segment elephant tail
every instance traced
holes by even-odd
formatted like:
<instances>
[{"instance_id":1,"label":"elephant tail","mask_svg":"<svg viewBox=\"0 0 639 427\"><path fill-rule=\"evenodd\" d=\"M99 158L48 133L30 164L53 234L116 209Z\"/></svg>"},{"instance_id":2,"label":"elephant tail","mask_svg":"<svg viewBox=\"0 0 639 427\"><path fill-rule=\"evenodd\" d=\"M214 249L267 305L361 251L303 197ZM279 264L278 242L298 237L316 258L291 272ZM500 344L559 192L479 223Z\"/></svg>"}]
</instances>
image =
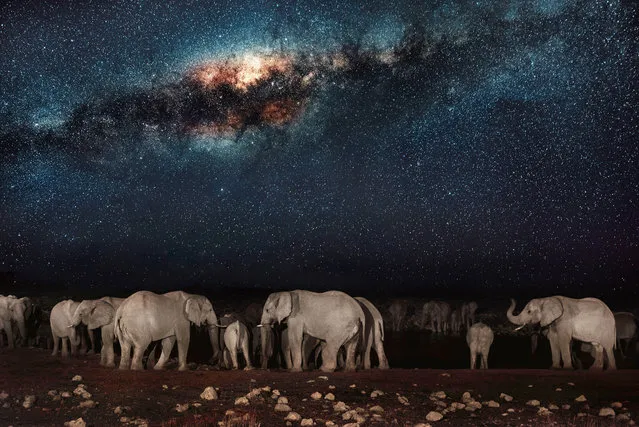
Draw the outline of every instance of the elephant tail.
<instances>
[{"instance_id":1,"label":"elephant tail","mask_svg":"<svg viewBox=\"0 0 639 427\"><path fill-rule=\"evenodd\" d=\"M114 324L114 334L115 338L117 341L122 342L122 334L123 334L121 322L121 316L116 316L116 318Z\"/></svg>"},{"instance_id":2,"label":"elephant tail","mask_svg":"<svg viewBox=\"0 0 639 427\"><path fill-rule=\"evenodd\" d=\"M377 333L381 340L382 341L384 341L384 333L383 320L380 319L377 323L376 321L376 327L378 328L378 332Z\"/></svg>"}]
</instances>

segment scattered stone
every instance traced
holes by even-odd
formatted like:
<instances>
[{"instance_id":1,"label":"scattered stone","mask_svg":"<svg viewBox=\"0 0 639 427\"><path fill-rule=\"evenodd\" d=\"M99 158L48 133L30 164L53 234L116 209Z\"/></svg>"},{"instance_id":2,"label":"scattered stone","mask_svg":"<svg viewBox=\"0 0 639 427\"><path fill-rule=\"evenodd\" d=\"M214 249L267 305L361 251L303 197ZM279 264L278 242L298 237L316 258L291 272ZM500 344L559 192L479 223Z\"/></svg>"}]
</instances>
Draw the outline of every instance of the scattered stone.
<instances>
[{"instance_id":1,"label":"scattered stone","mask_svg":"<svg viewBox=\"0 0 639 427\"><path fill-rule=\"evenodd\" d=\"M571 386L572 386L576 385L572 382L568 382L567 384Z\"/></svg>"},{"instance_id":2,"label":"scattered stone","mask_svg":"<svg viewBox=\"0 0 639 427\"><path fill-rule=\"evenodd\" d=\"M312 418L306 418L301 420L301 426L313 426L314 424L314 422Z\"/></svg>"},{"instance_id":3,"label":"scattered stone","mask_svg":"<svg viewBox=\"0 0 639 427\"><path fill-rule=\"evenodd\" d=\"M374 398L384 395L384 392L380 390L374 390L369 397Z\"/></svg>"},{"instance_id":4,"label":"scattered stone","mask_svg":"<svg viewBox=\"0 0 639 427\"><path fill-rule=\"evenodd\" d=\"M348 387L351 388L356 388L357 387L356 384L352 384Z\"/></svg>"},{"instance_id":5,"label":"scattered stone","mask_svg":"<svg viewBox=\"0 0 639 427\"><path fill-rule=\"evenodd\" d=\"M443 391L439 391L435 392L432 392L430 396L437 399L445 399L447 396L445 392Z\"/></svg>"},{"instance_id":6,"label":"scattered stone","mask_svg":"<svg viewBox=\"0 0 639 427\"><path fill-rule=\"evenodd\" d=\"M562 391L562 388L559 388L559 387L555 389L555 391L560 392Z\"/></svg>"},{"instance_id":7,"label":"scattered stone","mask_svg":"<svg viewBox=\"0 0 639 427\"><path fill-rule=\"evenodd\" d=\"M332 390L336 388L334 385L329 385L328 388Z\"/></svg>"},{"instance_id":8,"label":"scattered stone","mask_svg":"<svg viewBox=\"0 0 639 427\"><path fill-rule=\"evenodd\" d=\"M510 413L514 413L515 411L515 409L514 408L510 408L506 411Z\"/></svg>"},{"instance_id":9,"label":"scattered stone","mask_svg":"<svg viewBox=\"0 0 639 427\"><path fill-rule=\"evenodd\" d=\"M193 404L192 402L192 406L198 408L202 406L202 404L198 402L194 402Z\"/></svg>"},{"instance_id":10,"label":"scattered stone","mask_svg":"<svg viewBox=\"0 0 639 427\"><path fill-rule=\"evenodd\" d=\"M577 417L587 417L588 415L587 413L579 412L577 415Z\"/></svg>"},{"instance_id":11,"label":"scattered stone","mask_svg":"<svg viewBox=\"0 0 639 427\"><path fill-rule=\"evenodd\" d=\"M35 395L26 395L22 404L22 405L25 409L29 409L33 406L37 399Z\"/></svg>"},{"instance_id":12,"label":"scattered stone","mask_svg":"<svg viewBox=\"0 0 639 427\"><path fill-rule=\"evenodd\" d=\"M314 379L310 379L306 382L309 383L313 383L316 381Z\"/></svg>"},{"instance_id":13,"label":"scattered stone","mask_svg":"<svg viewBox=\"0 0 639 427\"><path fill-rule=\"evenodd\" d=\"M537 415L541 416L545 416L552 415L552 413L548 408L544 407L539 407L537 414Z\"/></svg>"},{"instance_id":14,"label":"scattered stone","mask_svg":"<svg viewBox=\"0 0 639 427\"><path fill-rule=\"evenodd\" d=\"M571 407L571 405L567 404L563 404L562 407L563 410L569 410Z\"/></svg>"},{"instance_id":15,"label":"scattered stone","mask_svg":"<svg viewBox=\"0 0 639 427\"><path fill-rule=\"evenodd\" d=\"M614 408L618 409L623 407L623 404L620 402L614 402L609 405L613 408Z\"/></svg>"},{"instance_id":16,"label":"scattered stone","mask_svg":"<svg viewBox=\"0 0 639 427\"><path fill-rule=\"evenodd\" d=\"M122 423L127 423L131 422L131 418L129 417L123 416L119 418L119 421Z\"/></svg>"},{"instance_id":17,"label":"scattered stone","mask_svg":"<svg viewBox=\"0 0 639 427\"><path fill-rule=\"evenodd\" d=\"M277 403L275 406L274 410L277 412L290 412L291 410L291 408L288 404L284 403Z\"/></svg>"},{"instance_id":18,"label":"scattered stone","mask_svg":"<svg viewBox=\"0 0 639 427\"><path fill-rule=\"evenodd\" d=\"M66 422L64 424L65 427L86 427L86 422L80 416L80 418Z\"/></svg>"},{"instance_id":19,"label":"scattered stone","mask_svg":"<svg viewBox=\"0 0 639 427\"><path fill-rule=\"evenodd\" d=\"M83 377L79 375L75 375L72 379L73 382L79 382L83 380Z\"/></svg>"},{"instance_id":20,"label":"scattered stone","mask_svg":"<svg viewBox=\"0 0 639 427\"><path fill-rule=\"evenodd\" d=\"M398 397L397 398L400 403L407 406L409 405L409 403L408 399L404 396L398 395Z\"/></svg>"},{"instance_id":21,"label":"scattered stone","mask_svg":"<svg viewBox=\"0 0 639 427\"><path fill-rule=\"evenodd\" d=\"M283 396L278 398L278 402L276 403L283 404L288 404L289 402L287 397L283 397Z\"/></svg>"},{"instance_id":22,"label":"scattered stone","mask_svg":"<svg viewBox=\"0 0 639 427\"><path fill-rule=\"evenodd\" d=\"M449 405L445 402L440 400L435 400L435 405L442 408L445 408Z\"/></svg>"},{"instance_id":23,"label":"scattered stone","mask_svg":"<svg viewBox=\"0 0 639 427\"><path fill-rule=\"evenodd\" d=\"M459 402L455 402L451 403L450 407L453 411L456 410L460 410L465 408L467 406L463 403Z\"/></svg>"},{"instance_id":24,"label":"scattered stone","mask_svg":"<svg viewBox=\"0 0 639 427\"><path fill-rule=\"evenodd\" d=\"M114 411L113 411L115 415L121 415L124 411L124 409L120 406L116 406L118 407L114 408Z\"/></svg>"},{"instance_id":25,"label":"scattered stone","mask_svg":"<svg viewBox=\"0 0 639 427\"><path fill-rule=\"evenodd\" d=\"M450 374L445 372L445 373L440 374L440 376L444 377L448 377L452 376Z\"/></svg>"},{"instance_id":26,"label":"scattered stone","mask_svg":"<svg viewBox=\"0 0 639 427\"><path fill-rule=\"evenodd\" d=\"M513 397L507 394L503 393L500 394L500 399L501 399L507 402L511 402L513 399Z\"/></svg>"},{"instance_id":27,"label":"scattered stone","mask_svg":"<svg viewBox=\"0 0 639 427\"><path fill-rule=\"evenodd\" d=\"M58 391L56 390L49 390L47 394L49 394L47 395L53 397L58 395Z\"/></svg>"},{"instance_id":28,"label":"scattered stone","mask_svg":"<svg viewBox=\"0 0 639 427\"><path fill-rule=\"evenodd\" d=\"M324 399L331 401L334 401L335 399L335 398L334 394L329 392L330 393L327 393L324 397Z\"/></svg>"},{"instance_id":29,"label":"scattered stone","mask_svg":"<svg viewBox=\"0 0 639 427\"><path fill-rule=\"evenodd\" d=\"M557 410L560 408L556 405L551 403L551 404L548 405L548 409L551 410Z\"/></svg>"},{"instance_id":30,"label":"scattered stone","mask_svg":"<svg viewBox=\"0 0 639 427\"><path fill-rule=\"evenodd\" d=\"M430 411L426 416L426 420L430 422L434 422L443 419L444 416L440 413L436 411Z\"/></svg>"},{"instance_id":31,"label":"scattered stone","mask_svg":"<svg viewBox=\"0 0 639 427\"><path fill-rule=\"evenodd\" d=\"M168 389L168 385L164 384L163 383L162 387L165 391L166 390Z\"/></svg>"},{"instance_id":32,"label":"scattered stone","mask_svg":"<svg viewBox=\"0 0 639 427\"><path fill-rule=\"evenodd\" d=\"M262 391L267 392L271 392L271 387L269 386L264 386L263 388L262 386Z\"/></svg>"},{"instance_id":33,"label":"scattered stone","mask_svg":"<svg viewBox=\"0 0 639 427\"><path fill-rule=\"evenodd\" d=\"M342 427L360 427L359 423L355 422L351 423L348 423L343 425Z\"/></svg>"},{"instance_id":34,"label":"scattered stone","mask_svg":"<svg viewBox=\"0 0 639 427\"><path fill-rule=\"evenodd\" d=\"M338 401L333 407L334 411L337 412L343 412L348 410L349 408L344 402L340 401Z\"/></svg>"},{"instance_id":35,"label":"scattered stone","mask_svg":"<svg viewBox=\"0 0 639 427\"><path fill-rule=\"evenodd\" d=\"M335 426L336 424L332 421L329 420L325 422L325 425L328 426Z\"/></svg>"},{"instance_id":36,"label":"scattered stone","mask_svg":"<svg viewBox=\"0 0 639 427\"><path fill-rule=\"evenodd\" d=\"M234 404L236 406L242 405L246 406L249 405L249 401L246 397L242 396L235 399Z\"/></svg>"},{"instance_id":37,"label":"scattered stone","mask_svg":"<svg viewBox=\"0 0 639 427\"><path fill-rule=\"evenodd\" d=\"M301 420L301 415L296 412L289 412L286 417L285 420L287 421L296 422Z\"/></svg>"},{"instance_id":38,"label":"scattered stone","mask_svg":"<svg viewBox=\"0 0 639 427\"><path fill-rule=\"evenodd\" d=\"M477 401L472 400L466 403L465 411L466 410L471 412L475 412L474 411L482 408L482 404L481 403Z\"/></svg>"},{"instance_id":39,"label":"scattered stone","mask_svg":"<svg viewBox=\"0 0 639 427\"><path fill-rule=\"evenodd\" d=\"M583 402L587 401L587 399L583 394L581 395L576 398L575 399L576 402Z\"/></svg>"},{"instance_id":40,"label":"scattered stone","mask_svg":"<svg viewBox=\"0 0 639 427\"><path fill-rule=\"evenodd\" d=\"M273 391L272 389L272 394L278 396L280 396L281 393L280 392L278 389L274 389Z\"/></svg>"},{"instance_id":41,"label":"scattered stone","mask_svg":"<svg viewBox=\"0 0 639 427\"><path fill-rule=\"evenodd\" d=\"M616 421L629 421L630 419L630 417L626 414L620 414L615 417Z\"/></svg>"},{"instance_id":42,"label":"scattered stone","mask_svg":"<svg viewBox=\"0 0 639 427\"><path fill-rule=\"evenodd\" d=\"M316 377L319 379L325 380L328 380L328 377L323 375L321 376Z\"/></svg>"},{"instance_id":43,"label":"scattered stone","mask_svg":"<svg viewBox=\"0 0 639 427\"><path fill-rule=\"evenodd\" d=\"M528 388L533 388L533 386L534 385L530 384L529 383Z\"/></svg>"},{"instance_id":44,"label":"scattered stone","mask_svg":"<svg viewBox=\"0 0 639 427\"><path fill-rule=\"evenodd\" d=\"M250 392L246 394L246 396L248 399L252 399L261 395L261 389L257 388L255 388L250 391Z\"/></svg>"},{"instance_id":45,"label":"scattered stone","mask_svg":"<svg viewBox=\"0 0 639 427\"><path fill-rule=\"evenodd\" d=\"M71 393L67 391L65 391L60 394L61 396L61 397L65 398L69 398L71 397Z\"/></svg>"},{"instance_id":46,"label":"scattered stone","mask_svg":"<svg viewBox=\"0 0 639 427\"><path fill-rule=\"evenodd\" d=\"M426 423L419 423L417 424L416 424L412 427L431 427L431 425Z\"/></svg>"},{"instance_id":47,"label":"scattered stone","mask_svg":"<svg viewBox=\"0 0 639 427\"><path fill-rule=\"evenodd\" d=\"M473 399L470 393L470 392L467 391L463 393L462 398L462 400L465 404L468 401L472 401Z\"/></svg>"},{"instance_id":48,"label":"scattered stone","mask_svg":"<svg viewBox=\"0 0 639 427\"><path fill-rule=\"evenodd\" d=\"M208 385L200 395L200 398L210 401L211 400L217 400L218 396L217 392L214 387Z\"/></svg>"},{"instance_id":49,"label":"scattered stone","mask_svg":"<svg viewBox=\"0 0 639 427\"><path fill-rule=\"evenodd\" d=\"M322 398L322 394L319 392L313 392L315 393L311 394L311 398L314 400L318 400Z\"/></svg>"},{"instance_id":50,"label":"scattered stone","mask_svg":"<svg viewBox=\"0 0 639 427\"><path fill-rule=\"evenodd\" d=\"M615 415L615 410L609 407L604 407L600 409L599 414L600 417L607 417L609 416L614 417Z\"/></svg>"},{"instance_id":51,"label":"scattered stone","mask_svg":"<svg viewBox=\"0 0 639 427\"><path fill-rule=\"evenodd\" d=\"M79 407L84 408L94 408L97 404L95 401L91 400L84 400L86 401L82 401L79 405Z\"/></svg>"},{"instance_id":52,"label":"scattered stone","mask_svg":"<svg viewBox=\"0 0 639 427\"><path fill-rule=\"evenodd\" d=\"M379 413L383 413L384 411L384 410L381 406L377 405L375 405L369 409L370 412Z\"/></svg>"},{"instance_id":53,"label":"scattered stone","mask_svg":"<svg viewBox=\"0 0 639 427\"><path fill-rule=\"evenodd\" d=\"M179 413L180 413L184 412L188 410L190 406L188 403L184 403L186 404L176 404L175 410Z\"/></svg>"},{"instance_id":54,"label":"scattered stone","mask_svg":"<svg viewBox=\"0 0 639 427\"><path fill-rule=\"evenodd\" d=\"M500 404L497 402L493 400L491 400L487 402L487 406L492 408L496 408L500 407Z\"/></svg>"},{"instance_id":55,"label":"scattered stone","mask_svg":"<svg viewBox=\"0 0 639 427\"><path fill-rule=\"evenodd\" d=\"M536 407L540 406L540 401L535 399L533 399L526 402L526 405Z\"/></svg>"}]
</instances>

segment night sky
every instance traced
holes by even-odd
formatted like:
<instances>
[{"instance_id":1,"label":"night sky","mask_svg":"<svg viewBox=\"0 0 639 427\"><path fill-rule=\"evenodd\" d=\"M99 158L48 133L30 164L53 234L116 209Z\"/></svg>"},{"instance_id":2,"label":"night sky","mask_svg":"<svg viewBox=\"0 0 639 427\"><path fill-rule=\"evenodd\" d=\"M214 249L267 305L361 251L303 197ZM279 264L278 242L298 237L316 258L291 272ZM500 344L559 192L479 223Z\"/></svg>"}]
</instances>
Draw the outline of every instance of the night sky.
<instances>
[{"instance_id":1,"label":"night sky","mask_svg":"<svg viewBox=\"0 0 639 427\"><path fill-rule=\"evenodd\" d=\"M155 289L187 285L362 290L440 294L462 289L477 291L536 290L570 295L633 291L639 286L639 23L636 1L390 1L384 0L336 1L86 1L16 0L0 5L0 269L47 286Z\"/></svg>"}]
</instances>

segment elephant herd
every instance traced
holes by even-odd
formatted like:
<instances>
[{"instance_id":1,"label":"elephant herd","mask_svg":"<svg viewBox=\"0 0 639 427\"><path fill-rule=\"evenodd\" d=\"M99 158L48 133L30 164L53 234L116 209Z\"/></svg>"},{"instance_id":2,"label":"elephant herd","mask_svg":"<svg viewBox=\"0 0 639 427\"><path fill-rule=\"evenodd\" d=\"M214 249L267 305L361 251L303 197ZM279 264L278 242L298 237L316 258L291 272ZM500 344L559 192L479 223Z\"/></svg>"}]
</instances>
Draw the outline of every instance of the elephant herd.
<instances>
[{"instance_id":1,"label":"elephant herd","mask_svg":"<svg viewBox=\"0 0 639 427\"><path fill-rule=\"evenodd\" d=\"M44 320L47 314L28 297L0 296L0 346L6 333L9 348L16 345L37 345L43 329L51 335L54 356L61 352L62 356L86 352L86 336L90 344L89 353L96 349L95 330L100 330L102 343L100 364L109 367L115 367L114 343L118 342L121 350L119 368L138 370L146 368L164 369L177 342L178 370L186 370L192 326L205 330L212 350L211 362L222 367L252 369L255 362L263 368L282 367L296 372L315 367L328 373L340 368L348 371L371 368L371 354L374 349L379 369L387 369L389 365L384 348L384 315L393 333L411 325L419 329L429 329L435 335L459 335L464 329L470 356L470 367L486 368L494 334L492 328L476 320L477 302L465 302L453 306L443 301L428 301L411 315L408 300L395 300L381 313L373 303L362 297L352 297L340 290L320 293L303 290L270 293L264 304L252 303L239 312L228 313L218 318L210 300L205 296L176 291L159 294L148 291L138 291L126 298L107 297L91 300L76 301L69 299L57 303L50 311L48 325ZM517 316L513 313L516 305L514 299L504 315L519 330L530 324L533 350L540 335L549 340L553 368L571 369L575 364L572 342L582 342L582 350L592 353L595 369L616 369L614 348L619 348L622 358L637 335L637 320L631 312L613 313L604 302L595 298L572 299L561 295L530 300Z\"/></svg>"},{"instance_id":2,"label":"elephant herd","mask_svg":"<svg viewBox=\"0 0 639 427\"><path fill-rule=\"evenodd\" d=\"M375 349L381 370L389 367L383 348L384 328L381 312L369 301L361 297L354 298L343 292L331 291L320 293L302 290L295 290L270 294L263 306L251 303L243 313L230 313L218 318L210 300L205 296L176 291L159 294L149 291L138 291L126 298L105 297L93 300L76 301L69 299L59 302L50 310L49 323L54 356L61 352L63 357L78 354L78 347L86 347L84 337L88 336L91 343L90 354L95 348L94 331L100 328L102 345L100 364L107 367L115 367L114 342L119 342L121 352L119 369L141 370L145 368L144 359L146 354L146 367L164 369L177 342L178 370L188 370L187 360L192 326L206 329L212 350L212 362L230 368L240 368L239 353L243 356L245 369L253 369L252 359L259 360L264 368L275 363L292 371L307 369L314 364L323 371L332 372L339 366L347 370L371 368L371 350ZM25 319L31 318L26 309L33 306L29 298L19 299L13 296L0 296L0 337L4 329L11 348L16 340L12 330L15 318L19 318L20 340L26 346ZM156 350L159 346L161 353L156 362Z\"/></svg>"}]
</instances>

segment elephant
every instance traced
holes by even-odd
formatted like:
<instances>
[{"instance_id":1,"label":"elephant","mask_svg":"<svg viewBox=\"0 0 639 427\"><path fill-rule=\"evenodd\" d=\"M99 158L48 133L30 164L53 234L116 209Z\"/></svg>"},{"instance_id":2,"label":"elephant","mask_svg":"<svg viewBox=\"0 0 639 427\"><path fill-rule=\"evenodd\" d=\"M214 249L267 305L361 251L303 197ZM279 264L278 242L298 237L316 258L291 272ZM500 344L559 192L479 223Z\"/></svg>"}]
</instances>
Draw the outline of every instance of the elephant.
<instances>
[{"instance_id":1,"label":"elephant","mask_svg":"<svg viewBox=\"0 0 639 427\"><path fill-rule=\"evenodd\" d=\"M474 301L470 301L462 305L461 310L462 323L467 330L469 329L471 325L475 323L475 314L478 308L478 304Z\"/></svg>"},{"instance_id":2,"label":"elephant","mask_svg":"<svg viewBox=\"0 0 639 427\"><path fill-rule=\"evenodd\" d=\"M632 340L637 335L637 319L631 312L616 312L614 314L616 329L617 348L623 358L625 358ZM622 339L625 343L622 348Z\"/></svg>"},{"instance_id":3,"label":"elephant","mask_svg":"<svg viewBox=\"0 0 639 427\"><path fill-rule=\"evenodd\" d=\"M72 326L72 320L75 312L80 303L69 299L57 303L51 310L50 319L50 324L53 343L53 349L52 356L56 356L59 349L59 340L62 339L62 357L68 357L69 353L67 345L67 338L71 347L71 355L76 355L78 346L82 344L82 339L83 335L81 330L81 326Z\"/></svg>"},{"instance_id":4,"label":"elephant","mask_svg":"<svg viewBox=\"0 0 639 427\"><path fill-rule=\"evenodd\" d=\"M22 345L27 345L28 341L27 328L26 329L27 319L32 316L33 304L28 297L18 298L14 295L4 296L0 296L0 319L2 319L3 328L6 334L9 348L14 348L18 337L14 334L14 324L17 326Z\"/></svg>"},{"instance_id":5,"label":"elephant","mask_svg":"<svg viewBox=\"0 0 639 427\"><path fill-rule=\"evenodd\" d=\"M148 291L138 291L123 301L115 314L115 337L119 340L122 351L119 368L138 370L143 369L142 359L146 349L152 341L162 340L162 354L153 369L163 369L170 355L172 348L177 340L178 346L179 371L183 371L188 369L186 362L190 339L190 324L193 323L197 326L207 323L212 343L215 342L214 351L219 348L217 342L217 319L211 303L207 298L199 295L193 295L180 291L171 292L161 295ZM134 351L133 358L131 361L131 352L132 346Z\"/></svg>"},{"instance_id":6,"label":"elephant","mask_svg":"<svg viewBox=\"0 0 639 427\"><path fill-rule=\"evenodd\" d=\"M450 317L449 323L451 332L452 334L457 335L461 332L462 322L462 314L461 307L458 307L451 312Z\"/></svg>"},{"instance_id":7,"label":"elephant","mask_svg":"<svg viewBox=\"0 0 639 427\"><path fill-rule=\"evenodd\" d=\"M591 343L595 346L596 357L591 369L603 369L604 361L604 350L608 359L608 369L616 369L615 358L613 351L616 339L614 315L605 303L595 298L574 299L563 296L553 296L529 301L519 315L512 314L516 304L513 299L506 313L509 321L514 324L519 326L516 331L528 324L540 324L542 328L548 327L548 338L550 343L552 358L552 368L559 369L563 361L563 369L572 369L571 352L571 343L573 339Z\"/></svg>"},{"instance_id":8,"label":"elephant","mask_svg":"<svg viewBox=\"0 0 639 427\"><path fill-rule=\"evenodd\" d=\"M391 321L392 331L399 332L401 329L408 311L408 301L404 300L394 300L391 304L388 310L391 316Z\"/></svg>"},{"instance_id":9,"label":"elephant","mask_svg":"<svg viewBox=\"0 0 639 427\"><path fill-rule=\"evenodd\" d=\"M384 324L382 316L378 309L368 300L363 297L355 297L363 311L365 316L364 333L364 338L363 343L364 347L363 362L364 369L371 369L370 353L373 344L379 360L379 369L388 369L389 365L385 353L383 344L384 338Z\"/></svg>"},{"instance_id":10,"label":"elephant","mask_svg":"<svg viewBox=\"0 0 639 427\"><path fill-rule=\"evenodd\" d=\"M244 356L246 364L245 370L249 370L253 369L250 356L249 343L250 340L249 331L246 325L238 320L236 320L224 328L225 330L223 340L225 344L225 347L223 355L224 362L227 368L232 364L233 369L237 370L239 366L237 354L240 350Z\"/></svg>"},{"instance_id":11,"label":"elephant","mask_svg":"<svg viewBox=\"0 0 639 427\"><path fill-rule=\"evenodd\" d=\"M487 361L492 343L494 339L494 333L490 327L483 323L479 322L472 325L468 330L466 336L466 341L470 350L470 369L475 369L476 367L477 356L480 355L480 369L487 369L488 365Z\"/></svg>"},{"instance_id":12,"label":"elephant","mask_svg":"<svg viewBox=\"0 0 639 427\"><path fill-rule=\"evenodd\" d=\"M73 315L71 325L76 327L82 323L88 327L91 343L91 347L94 348L93 330L101 328L102 347L100 364L107 367L115 367L114 344L114 326L115 312L124 300L124 298L106 297L96 300L83 300L77 307Z\"/></svg>"},{"instance_id":13,"label":"elephant","mask_svg":"<svg viewBox=\"0 0 639 427\"><path fill-rule=\"evenodd\" d=\"M356 369L355 357L359 336L362 332L365 319L364 314L358 302L347 294L339 291L330 291L319 293L303 290L271 293L265 302L261 319L261 327L269 327L273 324L286 321L288 330L288 338L291 350L292 364L290 371L297 372L302 371L302 346L304 333L321 340L325 341L326 345L323 351L321 370L325 372L333 372L336 367L337 353L342 345L346 347L347 357L345 369L351 371ZM262 348L266 347L266 334L262 334Z\"/></svg>"},{"instance_id":14,"label":"elephant","mask_svg":"<svg viewBox=\"0 0 639 427\"><path fill-rule=\"evenodd\" d=\"M429 323L429 328L436 333L446 333L448 330L448 324L452 307L448 303L441 301L429 301L424 304L420 324L420 328L425 329L427 320Z\"/></svg>"}]
</instances>

